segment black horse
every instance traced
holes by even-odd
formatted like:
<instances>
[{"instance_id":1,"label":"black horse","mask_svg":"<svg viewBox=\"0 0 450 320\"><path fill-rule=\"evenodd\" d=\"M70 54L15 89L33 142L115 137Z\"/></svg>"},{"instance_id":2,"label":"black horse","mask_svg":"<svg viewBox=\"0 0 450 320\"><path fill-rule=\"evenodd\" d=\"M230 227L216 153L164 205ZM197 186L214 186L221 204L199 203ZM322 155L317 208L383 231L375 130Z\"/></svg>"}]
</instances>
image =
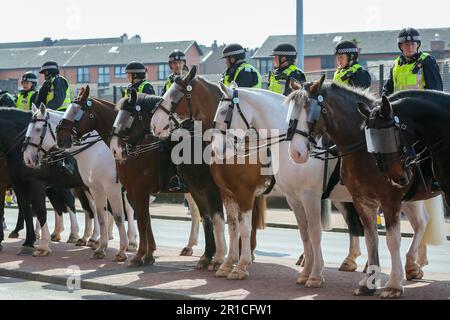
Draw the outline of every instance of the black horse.
<instances>
[{"instance_id":1,"label":"black horse","mask_svg":"<svg viewBox=\"0 0 450 320\"><path fill-rule=\"evenodd\" d=\"M32 118L31 112L27 112L16 109L4 108L0 108L0 152L3 153L6 160L12 187L14 188L18 199L19 211L23 216L26 228L26 238L20 251L19 254L32 254L36 256L47 256L50 252L48 245L50 239L43 241L38 249L34 250L34 245L36 238L33 225L33 213L36 214L38 221L43 228L47 222L47 214L45 202L47 188L50 187L58 189L85 188L77 167L75 166L73 173L63 170L58 169L58 166L50 165L44 165L38 169L29 169L23 162L22 142L24 141L25 131ZM0 234L0 243L4 240L3 235L3 225ZM4 218L1 216L0 221Z\"/></svg>"},{"instance_id":2,"label":"black horse","mask_svg":"<svg viewBox=\"0 0 450 320\"><path fill-rule=\"evenodd\" d=\"M380 167L394 183L403 186L409 183L412 171L431 158L432 164L432 173L445 194L446 201L449 206L450 204L450 94L435 91L412 90L400 92L389 97L383 97L381 104L372 111L363 104L359 105L360 112L365 116L369 139L374 140L373 150L377 157ZM395 143L389 148L385 147L388 140ZM428 172L423 172L426 179ZM381 150L379 144L384 144Z\"/></svg>"}]
</instances>

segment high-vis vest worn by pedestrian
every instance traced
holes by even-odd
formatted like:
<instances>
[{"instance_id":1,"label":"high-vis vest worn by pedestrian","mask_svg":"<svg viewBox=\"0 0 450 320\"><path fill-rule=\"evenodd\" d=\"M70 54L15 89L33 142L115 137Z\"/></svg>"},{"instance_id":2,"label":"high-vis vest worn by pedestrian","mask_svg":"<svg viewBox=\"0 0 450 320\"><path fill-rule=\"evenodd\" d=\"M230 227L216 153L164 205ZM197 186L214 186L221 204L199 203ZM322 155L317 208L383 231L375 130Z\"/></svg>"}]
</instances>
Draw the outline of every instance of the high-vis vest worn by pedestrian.
<instances>
[{"instance_id":1,"label":"high-vis vest worn by pedestrian","mask_svg":"<svg viewBox=\"0 0 450 320\"><path fill-rule=\"evenodd\" d=\"M27 92L26 96L22 92L18 94L18 98L16 103L16 107L19 109L26 111L27 111L31 110L32 104L32 100L34 96L36 93L36 91L32 90L28 92Z\"/></svg>"},{"instance_id":2,"label":"high-vis vest worn by pedestrian","mask_svg":"<svg viewBox=\"0 0 450 320\"><path fill-rule=\"evenodd\" d=\"M294 72L298 70L301 71L297 66L293 65L291 65L282 72L282 74L286 75L280 79L276 80L277 76L272 72L269 79L269 90L276 93L283 94L284 94L286 86L286 83L290 75Z\"/></svg>"},{"instance_id":3,"label":"high-vis vest worn by pedestrian","mask_svg":"<svg viewBox=\"0 0 450 320\"><path fill-rule=\"evenodd\" d=\"M229 75L224 75L224 80L223 82L225 86L230 87L232 81L236 81L240 73L244 70L247 72L254 72L257 74L258 80L257 84L252 88L262 88L262 78L258 70L251 65L247 63L243 63L236 71L233 79L230 79Z\"/></svg>"},{"instance_id":4,"label":"high-vis vest worn by pedestrian","mask_svg":"<svg viewBox=\"0 0 450 320\"><path fill-rule=\"evenodd\" d=\"M70 86L68 82L65 78L60 76L67 84L66 94L62 105L57 108L56 111L64 111L68 108L71 103L71 95ZM54 84L55 78L54 76L51 80L51 87L46 99L46 105L48 105L48 103L54 99Z\"/></svg>"},{"instance_id":5,"label":"high-vis vest worn by pedestrian","mask_svg":"<svg viewBox=\"0 0 450 320\"><path fill-rule=\"evenodd\" d=\"M430 56L428 53L422 53L415 63L405 64L401 65L402 56L398 58L394 63L393 71L394 92L405 90L418 89L424 89L426 85L425 79L423 73L423 61Z\"/></svg>"},{"instance_id":6,"label":"high-vis vest worn by pedestrian","mask_svg":"<svg viewBox=\"0 0 450 320\"><path fill-rule=\"evenodd\" d=\"M337 83L345 85L349 85L349 82L352 77L358 70L362 68L363 67L359 64L355 64L350 67L346 69L337 69L334 75L333 81Z\"/></svg>"}]
</instances>

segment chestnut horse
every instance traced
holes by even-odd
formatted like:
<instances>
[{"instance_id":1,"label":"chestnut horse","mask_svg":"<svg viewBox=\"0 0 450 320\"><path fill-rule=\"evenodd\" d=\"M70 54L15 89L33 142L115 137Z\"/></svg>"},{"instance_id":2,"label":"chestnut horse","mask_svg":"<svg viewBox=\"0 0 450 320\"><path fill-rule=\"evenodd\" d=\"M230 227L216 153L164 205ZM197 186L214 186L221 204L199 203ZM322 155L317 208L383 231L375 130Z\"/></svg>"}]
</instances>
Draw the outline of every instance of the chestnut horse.
<instances>
[{"instance_id":1,"label":"chestnut horse","mask_svg":"<svg viewBox=\"0 0 450 320\"><path fill-rule=\"evenodd\" d=\"M253 261L249 260L254 258L251 251L256 247L256 229L265 227L266 200L263 194L271 186L272 178L261 174L263 166L261 162L254 164L240 164L235 157L233 164L222 164L212 163L210 167L215 182L220 189L222 199L227 211L230 239L228 257L216 273L216 277L225 277L231 280L242 280L247 278L249 274L245 266ZM194 66L184 78L178 78L176 82L164 96L151 121L152 131L158 137L168 137L182 120L201 121L203 133L212 128L216 108L222 97L222 93L215 85L195 80L197 70ZM242 242L242 252L239 260L239 234ZM242 219L246 221L247 228L238 228ZM246 260L245 264L241 262L233 268L234 261ZM250 245L246 245L247 240Z\"/></svg>"},{"instance_id":2,"label":"chestnut horse","mask_svg":"<svg viewBox=\"0 0 450 320\"><path fill-rule=\"evenodd\" d=\"M291 128L296 133L290 145L290 153L293 160L297 163L305 163L309 158L311 147L311 141L327 133L336 144L342 158L341 175L346 186L351 194L361 220L364 226L369 260L369 271L365 278L359 284L359 289L355 290L355 295L372 295L377 291L379 277L378 236L376 217L377 210L381 207L385 217L387 232L387 242L391 257L392 264L390 278L381 295L382 298L398 298L404 293L402 283L404 276L400 254L400 213L403 200L416 201L431 199L439 195L430 193L423 190L411 190L395 186L378 170L374 156L368 152L364 135L361 126L364 119L358 111L357 103L362 103L373 107L376 102L375 98L368 93L349 87L345 87L335 83L324 83L324 76L319 81L302 86L296 83L292 83L295 90L288 99L291 105ZM424 275L417 261L417 249L425 231L421 227L416 233L407 256L406 271L408 279L419 279ZM439 214L443 214L442 207Z\"/></svg>"},{"instance_id":3,"label":"chestnut horse","mask_svg":"<svg viewBox=\"0 0 450 320\"><path fill-rule=\"evenodd\" d=\"M160 152L159 148L154 148L150 152L142 153L137 157L133 157L124 162L116 162L118 177L123 184L136 210L140 240L138 252L129 262L130 268L142 265L152 265L155 260L153 256L156 246L151 227L149 209L149 202L150 194L167 191L167 169L170 158L170 151ZM88 85L85 90L81 92L79 96L69 107L57 130L58 146L69 146L74 137L80 137L93 130L97 131L102 139L107 143L117 114L114 104L100 99L89 97L90 90ZM222 205L218 192L211 179L208 184L207 168L200 168L190 173L190 177L185 182L199 208L202 217L205 234L205 252L200 259L197 265L198 269L214 268L214 264L219 264L213 260L216 250L214 239L213 223L224 227ZM147 145L159 145L159 141L151 136L146 136L141 143ZM149 97L151 103L155 104L160 100L154 97ZM137 99L135 92L132 96Z\"/></svg>"}]
</instances>

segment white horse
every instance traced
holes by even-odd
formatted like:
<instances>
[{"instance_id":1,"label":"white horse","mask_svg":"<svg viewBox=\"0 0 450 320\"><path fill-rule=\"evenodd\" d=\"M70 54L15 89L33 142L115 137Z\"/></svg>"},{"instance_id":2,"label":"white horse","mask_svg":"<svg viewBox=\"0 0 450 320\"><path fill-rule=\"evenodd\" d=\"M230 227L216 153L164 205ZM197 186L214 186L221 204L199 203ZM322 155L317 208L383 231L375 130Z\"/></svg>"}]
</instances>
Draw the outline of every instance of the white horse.
<instances>
[{"instance_id":1,"label":"white horse","mask_svg":"<svg viewBox=\"0 0 450 320\"><path fill-rule=\"evenodd\" d=\"M317 104L313 104L314 99L308 97L310 93L305 90L300 90L289 98L290 110L289 120L298 122L295 129L297 130L289 147L289 151L285 152L284 156L290 155L291 159L302 166L315 160L310 159L310 141L306 137L312 126L320 122L323 127L326 122L326 129L337 137L336 132L345 133L354 140L353 136L358 130L359 123L357 123L359 115L357 109L352 110L352 103L349 97L362 96L360 91L327 83L326 90L328 96L319 96L324 79L312 85L318 97ZM426 245L437 245L441 242L445 235L438 221L443 221L444 212L441 198L437 197L432 200L403 203L402 210L408 217L413 227L415 234L406 257L406 268L408 279L419 279L424 275L420 267L427 264L426 253ZM390 278L381 296L383 298L390 298L399 297L403 291L402 282L404 275L400 255L400 225L397 221L396 227L388 228L386 238L391 257L392 264ZM354 181L353 189L355 200L359 201L359 214L365 222L367 248L369 253L369 265L377 261L370 256L377 256L378 238L376 233L372 234L370 227L374 226L375 222L371 220L373 208L384 204L378 199L370 199L374 203L361 202L361 195L354 191L364 189L361 180ZM375 292L374 288L368 288L367 284L370 279L368 274L365 279L360 282L360 289L355 291L355 295L367 295ZM260 107L264 113L270 106L266 100ZM350 176L348 166L343 165L343 176ZM273 110L282 111L288 109L273 105ZM358 158L364 151L360 147L357 151ZM348 158L354 159L356 155L348 152ZM300 85L294 83L294 89L303 89ZM276 111L272 115L277 118L279 117ZM336 141L342 148L342 141ZM330 88L334 88L333 97ZM328 118L325 122L322 117ZM321 101L323 97L327 102ZM285 111L282 116L287 116ZM333 99L331 103L327 99ZM331 114L331 118L325 116ZM283 126L287 128L287 122ZM337 90L342 90L338 94ZM341 111L346 109L346 113ZM309 86L307 90L311 90Z\"/></svg>"},{"instance_id":2,"label":"white horse","mask_svg":"<svg viewBox=\"0 0 450 320\"><path fill-rule=\"evenodd\" d=\"M100 229L100 243L92 257L96 259L103 259L106 255L109 237L108 226L107 203L111 206L115 223L119 230L120 240L120 248L113 261L125 261L127 258L125 250L135 251L137 247L136 239L137 237L136 228L134 222L134 213L126 198L122 193L122 185L116 181L117 177L115 162L108 147L105 143L100 141L94 144L89 148L73 156L78 162L80 174L85 184L90 190L95 203ZM34 116L39 121L30 123L27 135L32 143L36 145L40 144L43 150L48 151L57 144L55 137L56 127L63 117L64 113L53 111L47 111L43 104L38 110L34 105L33 110ZM38 166L40 154L39 150L35 147L28 145L24 152L24 161L26 165L32 168ZM128 239L124 224L125 220L124 211L126 211L128 220ZM74 152L82 148L84 146L71 148L69 151ZM85 140L88 143L96 139L94 136ZM43 131L45 135L40 142ZM126 208L122 205L124 200Z\"/></svg>"},{"instance_id":3,"label":"white horse","mask_svg":"<svg viewBox=\"0 0 450 320\"><path fill-rule=\"evenodd\" d=\"M321 160L313 159L303 165L298 165L291 161L288 150L290 144L284 142L271 146L272 164L278 185L285 194L288 202L296 216L302 239L305 252L305 266L297 280L297 284L304 284L308 287L320 287L324 282L323 274L324 264L321 248L321 233L320 210L321 198L323 191L324 164ZM238 89L238 104L231 102L235 97L232 90L221 84L221 88L225 99L220 104L217 110L215 122L230 129L248 130L252 128L259 132L259 139L270 139L286 133L288 129L286 118L288 114L288 109L283 103L286 97L265 90L255 89ZM403 206L404 212L408 214L416 232L410 251L417 252L428 220L424 212L422 203L408 203ZM337 185L331 194L330 198L341 210L343 202L353 202L347 189L341 185ZM220 155L227 152L227 146L223 144L222 134L215 133L215 137L213 141L213 149L215 153ZM242 254L238 266L244 270L251 261L249 255L245 256ZM240 225L240 230L251 228L250 223L244 226ZM248 246L249 242L242 239L243 247ZM229 259L224 263L229 265L233 261ZM248 219L241 219L240 222L248 221ZM249 252L243 248L242 252Z\"/></svg>"}]
</instances>

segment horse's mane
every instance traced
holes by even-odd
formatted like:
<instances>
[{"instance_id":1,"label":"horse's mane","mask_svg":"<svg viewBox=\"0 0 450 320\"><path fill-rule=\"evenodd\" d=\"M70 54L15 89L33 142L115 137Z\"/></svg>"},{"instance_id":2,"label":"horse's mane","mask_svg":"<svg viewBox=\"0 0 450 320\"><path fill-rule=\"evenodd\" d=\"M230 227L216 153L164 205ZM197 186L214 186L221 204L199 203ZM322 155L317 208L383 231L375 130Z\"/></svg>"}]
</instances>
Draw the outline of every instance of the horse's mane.
<instances>
[{"instance_id":1,"label":"horse's mane","mask_svg":"<svg viewBox=\"0 0 450 320\"><path fill-rule=\"evenodd\" d=\"M222 93L218 84L214 83L213 82L206 79L200 76L197 76L196 79L202 83L209 89L212 91L214 91L217 93L217 97L219 97L219 99L222 95Z\"/></svg>"},{"instance_id":2,"label":"horse's mane","mask_svg":"<svg viewBox=\"0 0 450 320\"><path fill-rule=\"evenodd\" d=\"M369 106L374 107L377 99L372 93L367 90L350 86L341 85L336 83L332 81L325 81L321 89L321 94L326 98L329 92L334 92L339 91L338 96L341 98L353 103L358 102L362 102ZM310 100L309 95L307 90L297 90L290 94L286 99L286 103L290 103L292 101L299 105L304 105ZM309 86L312 84L308 84L305 86Z\"/></svg>"},{"instance_id":3,"label":"horse's mane","mask_svg":"<svg viewBox=\"0 0 450 320\"><path fill-rule=\"evenodd\" d=\"M162 97L161 96L144 94L138 94L137 96L136 105L138 105L146 109L153 110L157 104L161 101ZM116 110L120 110L128 99L128 98L123 97L125 98L120 99L116 107Z\"/></svg>"}]
</instances>

